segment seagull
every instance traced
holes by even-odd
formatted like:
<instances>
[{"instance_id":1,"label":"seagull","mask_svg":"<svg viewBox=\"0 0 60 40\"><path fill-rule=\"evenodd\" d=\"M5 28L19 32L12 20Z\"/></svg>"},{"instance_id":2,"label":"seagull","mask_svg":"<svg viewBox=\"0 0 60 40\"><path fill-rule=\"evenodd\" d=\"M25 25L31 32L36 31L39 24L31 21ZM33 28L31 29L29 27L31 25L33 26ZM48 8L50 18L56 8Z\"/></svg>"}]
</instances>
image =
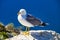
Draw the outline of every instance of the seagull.
<instances>
[{"instance_id":1,"label":"seagull","mask_svg":"<svg viewBox=\"0 0 60 40\"><path fill-rule=\"evenodd\" d=\"M45 23L39 19L37 18L36 18L30 14L27 14L26 10L24 9L20 9L20 11L18 13L18 19L19 23L26 27L26 30L26 31L30 31L28 30L27 29L29 29L29 27L40 26L46 26L48 24L46 23Z\"/></svg>"}]
</instances>

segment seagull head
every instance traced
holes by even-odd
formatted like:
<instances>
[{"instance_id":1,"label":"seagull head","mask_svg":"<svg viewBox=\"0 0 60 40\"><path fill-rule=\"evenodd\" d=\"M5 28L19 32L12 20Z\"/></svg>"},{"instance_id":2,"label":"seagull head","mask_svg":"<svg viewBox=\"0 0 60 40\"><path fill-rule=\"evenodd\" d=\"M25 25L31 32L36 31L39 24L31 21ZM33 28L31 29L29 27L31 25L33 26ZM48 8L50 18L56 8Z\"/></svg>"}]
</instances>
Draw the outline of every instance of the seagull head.
<instances>
[{"instance_id":1,"label":"seagull head","mask_svg":"<svg viewBox=\"0 0 60 40\"><path fill-rule=\"evenodd\" d=\"M19 10L18 15L26 15L26 10L24 9L20 9L20 12Z\"/></svg>"}]
</instances>

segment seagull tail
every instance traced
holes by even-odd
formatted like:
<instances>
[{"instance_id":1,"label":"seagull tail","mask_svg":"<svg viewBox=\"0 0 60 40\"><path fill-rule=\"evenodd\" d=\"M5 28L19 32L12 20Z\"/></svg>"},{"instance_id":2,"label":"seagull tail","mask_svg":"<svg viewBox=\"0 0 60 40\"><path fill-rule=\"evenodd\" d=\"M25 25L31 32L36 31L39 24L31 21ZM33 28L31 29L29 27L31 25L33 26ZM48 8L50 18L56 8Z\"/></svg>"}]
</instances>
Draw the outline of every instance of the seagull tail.
<instances>
[{"instance_id":1,"label":"seagull tail","mask_svg":"<svg viewBox=\"0 0 60 40\"><path fill-rule=\"evenodd\" d=\"M39 25L43 27L46 26L50 24L46 23L42 22L44 23L41 24Z\"/></svg>"},{"instance_id":2,"label":"seagull tail","mask_svg":"<svg viewBox=\"0 0 60 40\"><path fill-rule=\"evenodd\" d=\"M49 24L47 23L42 23L42 26L47 26Z\"/></svg>"}]
</instances>

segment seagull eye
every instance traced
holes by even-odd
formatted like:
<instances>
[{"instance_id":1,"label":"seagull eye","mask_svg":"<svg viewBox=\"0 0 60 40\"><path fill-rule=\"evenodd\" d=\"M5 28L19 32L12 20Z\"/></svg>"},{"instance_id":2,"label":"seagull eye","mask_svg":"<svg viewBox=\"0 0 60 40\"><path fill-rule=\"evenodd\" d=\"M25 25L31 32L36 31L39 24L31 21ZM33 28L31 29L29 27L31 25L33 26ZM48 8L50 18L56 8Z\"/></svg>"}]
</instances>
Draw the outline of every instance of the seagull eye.
<instances>
[{"instance_id":1,"label":"seagull eye","mask_svg":"<svg viewBox=\"0 0 60 40\"><path fill-rule=\"evenodd\" d=\"M24 11L21 12L24 13Z\"/></svg>"}]
</instances>

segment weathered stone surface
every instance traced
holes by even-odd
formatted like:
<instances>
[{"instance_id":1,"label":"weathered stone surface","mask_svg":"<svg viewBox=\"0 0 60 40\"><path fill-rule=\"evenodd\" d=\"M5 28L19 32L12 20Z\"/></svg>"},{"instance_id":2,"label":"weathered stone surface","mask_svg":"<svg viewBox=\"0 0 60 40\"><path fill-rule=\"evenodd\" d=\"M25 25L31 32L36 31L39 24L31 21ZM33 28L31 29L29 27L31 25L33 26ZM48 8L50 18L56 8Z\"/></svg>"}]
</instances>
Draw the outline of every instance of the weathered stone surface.
<instances>
[{"instance_id":1,"label":"weathered stone surface","mask_svg":"<svg viewBox=\"0 0 60 40\"><path fill-rule=\"evenodd\" d=\"M56 31L46 30L40 30L34 31L36 30L30 30L32 31L28 31L30 32L29 36L24 35L20 34L14 37L7 39L5 40L60 40L60 34L55 32Z\"/></svg>"}]
</instances>

